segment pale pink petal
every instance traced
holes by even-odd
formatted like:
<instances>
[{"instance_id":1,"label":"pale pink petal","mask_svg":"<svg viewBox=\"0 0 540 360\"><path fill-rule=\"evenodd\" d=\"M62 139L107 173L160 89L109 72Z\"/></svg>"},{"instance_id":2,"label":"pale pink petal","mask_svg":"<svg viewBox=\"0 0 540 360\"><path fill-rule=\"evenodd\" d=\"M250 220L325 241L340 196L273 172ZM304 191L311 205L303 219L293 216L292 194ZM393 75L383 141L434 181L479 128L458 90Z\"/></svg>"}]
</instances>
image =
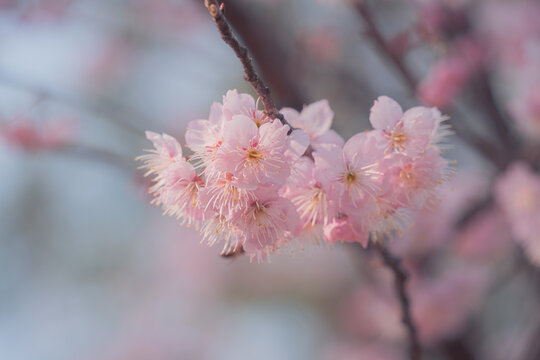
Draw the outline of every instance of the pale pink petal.
<instances>
[{"instance_id":1,"label":"pale pink petal","mask_svg":"<svg viewBox=\"0 0 540 360\"><path fill-rule=\"evenodd\" d=\"M315 137L320 136L330 129L334 115L334 113L331 109L329 105L327 100L320 100L305 107L302 111L301 116L303 124L303 127L310 136Z\"/></svg>"},{"instance_id":2,"label":"pale pink petal","mask_svg":"<svg viewBox=\"0 0 540 360\"><path fill-rule=\"evenodd\" d=\"M327 147L330 145L334 145L342 147L345 142L342 136L335 131L330 129L318 137L317 137L312 140L312 145L315 149L323 147Z\"/></svg>"},{"instance_id":3,"label":"pale pink petal","mask_svg":"<svg viewBox=\"0 0 540 360\"><path fill-rule=\"evenodd\" d=\"M234 115L238 115L240 114L248 116L252 115L256 111L256 106L255 101L251 95L243 93L238 93L237 90L229 90L223 98L223 113L226 119L227 120L231 120Z\"/></svg>"},{"instance_id":4,"label":"pale pink petal","mask_svg":"<svg viewBox=\"0 0 540 360\"><path fill-rule=\"evenodd\" d=\"M147 139L151 141L156 149L159 153L166 154L172 158L182 158L182 150L181 146L176 139L169 135L164 133L161 135L150 131L146 131L146 135Z\"/></svg>"},{"instance_id":5,"label":"pale pink petal","mask_svg":"<svg viewBox=\"0 0 540 360\"><path fill-rule=\"evenodd\" d=\"M211 107L211 108L208 120L213 124L216 125L221 125L221 124L224 120L223 108L222 104L215 102L214 102Z\"/></svg>"},{"instance_id":6,"label":"pale pink petal","mask_svg":"<svg viewBox=\"0 0 540 360\"><path fill-rule=\"evenodd\" d=\"M205 120L194 120L189 123L185 135L186 144L193 152L205 151L206 146L210 145L208 144L208 134L211 133L209 121Z\"/></svg>"},{"instance_id":7,"label":"pale pink petal","mask_svg":"<svg viewBox=\"0 0 540 360\"><path fill-rule=\"evenodd\" d=\"M258 129L256 125L249 117L242 115L235 115L231 121L225 123L223 131L223 137L224 141L223 146L227 145L242 146L248 146L251 140L255 138L258 134Z\"/></svg>"},{"instance_id":8,"label":"pale pink petal","mask_svg":"<svg viewBox=\"0 0 540 360\"><path fill-rule=\"evenodd\" d=\"M327 184L337 179L340 173L344 172L344 166L342 148L335 146L327 149L320 149L314 152L313 155L315 163L315 175L316 179L320 181L324 184Z\"/></svg>"},{"instance_id":9,"label":"pale pink petal","mask_svg":"<svg viewBox=\"0 0 540 360\"><path fill-rule=\"evenodd\" d=\"M421 107L415 107L406 111L403 116L403 130L407 138L407 139L403 145L403 152L409 156L415 156L425 151L432 141L437 125L437 119L433 116L435 114L431 108Z\"/></svg>"},{"instance_id":10,"label":"pale pink petal","mask_svg":"<svg viewBox=\"0 0 540 360\"><path fill-rule=\"evenodd\" d=\"M284 117L285 119L292 127L297 128L301 128L303 127L302 123L300 119L300 113L294 109L292 108L285 107L280 110L280 112Z\"/></svg>"},{"instance_id":11,"label":"pale pink petal","mask_svg":"<svg viewBox=\"0 0 540 360\"><path fill-rule=\"evenodd\" d=\"M309 137L305 131L297 129L297 130L292 131L288 138L289 145L288 150L291 154L291 155L296 157L300 157L304 154L310 143Z\"/></svg>"},{"instance_id":12,"label":"pale pink petal","mask_svg":"<svg viewBox=\"0 0 540 360\"><path fill-rule=\"evenodd\" d=\"M369 118L370 122L375 129L388 130L392 128L400 119L403 113L401 106L396 102L392 99L386 96L380 96L374 103L371 109Z\"/></svg>"}]
</instances>

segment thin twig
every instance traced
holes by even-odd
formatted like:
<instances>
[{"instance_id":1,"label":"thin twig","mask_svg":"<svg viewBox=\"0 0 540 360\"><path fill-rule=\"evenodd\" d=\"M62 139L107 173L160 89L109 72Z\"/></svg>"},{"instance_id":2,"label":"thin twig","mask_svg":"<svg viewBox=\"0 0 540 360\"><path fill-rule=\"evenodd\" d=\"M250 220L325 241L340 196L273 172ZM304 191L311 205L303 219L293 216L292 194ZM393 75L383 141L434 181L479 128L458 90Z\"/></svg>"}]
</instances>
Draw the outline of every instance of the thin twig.
<instances>
[{"instance_id":1,"label":"thin twig","mask_svg":"<svg viewBox=\"0 0 540 360\"><path fill-rule=\"evenodd\" d=\"M130 173L134 173L135 169L132 161L114 152L94 146L77 143L66 143L54 148L48 149L57 153L69 156L84 158L107 164Z\"/></svg>"},{"instance_id":2,"label":"thin twig","mask_svg":"<svg viewBox=\"0 0 540 360\"><path fill-rule=\"evenodd\" d=\"M393 272L395 279L395 289L398 294L402 315L402 321L407 330L409 345L409 354L411 360L421 360L421 349L417 334L417 330L411 315L411 307L409 298L406 289L407 274L401 264L401 260L390 253L388 249L380 242L373 242L374 249L378 252L386 266Z\"/></svg>"},{"instance_id":3,"label":"thin twig","mask_svg":"<svg viewBox=\"0 0 540 360\"><path fill-rule=\"evenodd\" d=\"M223 40L231 47L242 64L244 71L244 77L246 81L250 83L261 100L263 104L265 112L270 118L278 118L282 123L287 124L283 116L277 109L271 96L271 92L256 71L248 50L245 46L241 45L239 41L234 34L223 12L223 3L220 7L217 0L204 0L204 3L219 31Z\"/></svg>"},{"instance_id":4,"label":"thin twig","mask_svg":"<svg viewBox=\"0 0 540 360\"><path fill-rule=\"evenodd\" d=\"M39 84L34 84L2 71L0 71L0 86L5 86L27 92L41 98L53 100L59 103L75 108L84 110L99 115L103 115L103 119L114 123L135 136L140 137L144 135L144 130L139 126L123 118L127 118L142 117L138 114L134 115L129 109L125 109L122 105L110 102L91 102L82 100L75 96L47 88ZM125 116L119 117L116 113L125 113Z\"/></svg>"}]
</instances>

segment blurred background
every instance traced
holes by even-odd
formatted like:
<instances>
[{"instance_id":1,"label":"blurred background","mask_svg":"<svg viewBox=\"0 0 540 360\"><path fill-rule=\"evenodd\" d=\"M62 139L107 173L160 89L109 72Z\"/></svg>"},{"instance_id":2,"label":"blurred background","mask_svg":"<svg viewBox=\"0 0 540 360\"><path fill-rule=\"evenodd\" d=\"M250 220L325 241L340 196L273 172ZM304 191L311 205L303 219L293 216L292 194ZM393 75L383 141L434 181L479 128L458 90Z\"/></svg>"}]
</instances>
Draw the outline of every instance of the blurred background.
<instances>
[{"instance_id":1,"label":"blurred background","mask_svg":"<svg viewBox=\"0 0 540 360\"><path fill-rule=\"evenodd\" d=\"M144 130L170 133L184 143L183 135L188 121L207 118L211 104L232 88L253 94L232 51L223 42L200 0L0 0L0 340L0 359L105 359L109 360L178 359L406 359L405 338L390 275L371 252L348 245L310 247L273 257L271 264L249 264L248 257L220 258L218 249L201 245L196 230L179 227L175 219L161 216L160 209L149 204L148 183L133 159L151 145L144 139ZM415 317L427 359L540 359L539 245L540 181L537 177L540 131L540 5L538 1L470 0L358 1L348 0L226 0L225 12L240 36L249 47L279 106L301 109L303 105L326 97L335 111L334 128L346 138L369 127L369 109L378 95L389 95L406 108L420 104L437 106L450 116L455 133L446 157L457 160L456 172L433 212L418 214L415 226L390 244L413 276L409 285ZM510 179L510 171L521 172L521 181Z\"/></svg>"}]
</instances>

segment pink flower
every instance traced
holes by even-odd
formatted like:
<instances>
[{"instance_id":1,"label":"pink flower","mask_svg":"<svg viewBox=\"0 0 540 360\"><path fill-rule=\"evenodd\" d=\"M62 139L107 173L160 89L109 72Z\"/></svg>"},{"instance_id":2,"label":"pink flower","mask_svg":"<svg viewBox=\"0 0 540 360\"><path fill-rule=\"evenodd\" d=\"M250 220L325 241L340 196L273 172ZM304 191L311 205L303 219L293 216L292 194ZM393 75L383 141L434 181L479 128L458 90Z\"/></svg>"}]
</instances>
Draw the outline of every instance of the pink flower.
<instances>
[{"instance_id":1,"label":"pink flower","mask_svg":"<svg viewBox=\"0 0 540 360\"><path fill-rule=\"evenodd\" d=\"M252 201L245 210L237 212L231 219L245 235L244 250L249 254L252 259L256 258L259 262L272 253L291 239L299 221L299 217L293 204L288 200L278 196L278 192L275 186L270 185L258 188L255 192L255 200Z\"/></svg>"},{"instance_id":2,"label":"pink flower","mask_svg":"<svg viewBox=\"0 0 540 360\"><path fill-rule=\"evenodd\" d=\"M385 96L381 96L375 101L370 113L370 122L375 129L381 131L386 142L385 149L386 153L396 152L401 153L410 157L414 157L425 151L430 144L437 138L436 131L443 119L436 116L441 114L431 109L423 107L415 107L408 110L404 113L399 105L393 100Z\"/></svg>"},{"instance_id":3,"label":"pink flower","mask_svg":"<svg viewBox=\"0 0 540 360\"><path fill-rule=\"evenodd\" d=\"M376 132L366 132L357 134L347 141L343 148L336 147L326 150L322 150L314 152L315 163L318 176L328 182L333 182L333 188L340 193L340 205L347 210L354 208L355 211L369 211L373 204L373 200L380 190L377 184L377 179L381 174L378 170L378 166L384 155L379 144L381 141Z\"/></svg>"},{"instance_id":4,"label":"pink flower","mask_svg":"<svg viewBox=\"0 0 540 360\"><path fill-rule=\"evenodd\" d=\"M158 181L149 189L156 197L153 202L164 207L164 214L174 216L178 219L182 219L182 223L186 223L190 224L200 222L203 217L203 210L202 205L199 199L201 190L204 186L204 182L197 174L193 166L189 163L185 161L177 161L169 166L157 180Z\"/></svg>"},{"instance_id":5,"label":"pink flower","mask_svg":"<svg viewBox=\"0 0 540 360\"><path fill-rule=\"evenodd\" d=\"M288 146L287 135L289 127L281 124L279 120L264 124L259 128L251 119L242 115L237 115L230 121L225 123L223 133L223 143L219 149L216 161L216 170L229 172L238 179L238 186L248 189L255 189L258 185L267 183L284 184L290 172L290 167L285 156Z\"/></svg>"},{"instance_id":6,"label":"pink flower","mask_svg":"<svg viewBox=\"0 0 540 360\"><path fill-rule=\"evenodd\" d=\"M425 206L433 205L438 196L437 186L449 179L449 169L447 160L441 157L437 149L431 148L421 155L414 159L398 154L383 163L388 166L382 170L387 177L395 177L391 182L398 201L408 207L419 209Z\"/></svg>"},{"instance_id":7,"label":"pink flower","mask_svg":"<svg viewBox=\"0 0 540 360\"><path fill-rule=\"evenodd\" d=\"M206 218L201 228L201 235L202 239L201 242L206 242L209 247L221 242L224 243L222 254L226 254L232 251L235 251L245 244L246 237L244 232L228 219L218 213Z\"/></svg>"},{"instance_id":8,"label":"pink flower","mask_svg":"<svg viewBox=\"0 0 540 360\"><path fill-rule=\"evenodd\" d=\"M148 154L137 157L136 160L143 161L144 165L139 168L148 169L146 176L152 173L159 175L173 163L177 161L183 161L182 150L181 146L176 139L169 135L164 133L161 135L147 130L146 135L147 139L153 143L154 149L147 150Z\"/></svg>"},{"instance_id":9,"label":"pink flower","mask_svg":"<svg viewBox=\"0 0 540 360\"><path fill-rule=\"evenodd\" d=\"M301 113L291 108L284 108L280 111L291 126L305 131L309 136L311 145L315 149L329 145L335 145L342 146L344 142L341 136L334 131L330 129L333 120L334 114L329 105L327 100L321 100L306 106L305 106Z\"/></svg>"},{"instance_id":10,"label":"pink flower","mask_svg":"<svg viewBox=\"0 0 540 360\"><path fill-rule=\"evenodd\" d=\"M223 114L226 120L232 120L235 115L244 115L250 118L258 127L265 123L273 121L272 119L265 115L262 111L257 109L257 104L251 95L243 93L239 93L235 90L229 90L223 98Z\"/></svg>"},{"instance_id":11,"label":"pink flower","mask_svg":"<svg viewBox=\"0 0 540 360\"><path fill-rule=\"evenodd\" d=\"M222 131L224 123L224 117L222 107L222 105L218 103L214 103L211 108L208 120L194 120L189 123L185 134L186 144L194 153L192 159L198 162L202 162L202 165L207 166L211 166L215 160L217 152L223 141L223 135Z\"/></svg>"},{"instance_id":12,"label":"pink flower","mask_svg":"<svg viewBox=\"0 0 540 360\"><path fill-rule=\"evenodd\" d=\"M251 201L256 200L252 190L245 189L238 187L237 181L233 177L231 173L225 172L220 172L217 178L211 181L207 181L207 185L201 199L205 205L205 209L210 209L218 213L226 218L230 217L232 213L236 212L239 209L246 209Z\"/></svg>"},{"instance_id":13,"label":"pink flower","mask_svg":"<svg viewBox=\"0 0 540 360\"><path fill-rule=\"evenodd\" d=\"M136 159L145 162L141 168L148 170L144 176L155 175L153 181L156 183L148 190L156 196L152 202L163 207L164 213L182 219L182 223L197 223L203 219L203 212L202 205L199 200L200 190L204 187L204 183L201 177L196 173L195 168L182 157L182 149L178 141L169 135L165 134L160 135L152 132L147 132L147 138L153 142L155 149L149 150L150 154L140 156Z\"/></svg>"},{"instance_id":14,"label":"pink flower","mask_svg":"<svg viewBox=\"0 0 540 360\"><path fill-rule=\"evenodd\" d=\"M322 237L320 225L326 225L337 212L337 208L336 201L330 197L330 188L328 183L324 183L316 179L316 170L313 161L308 158L303 158L295 165L296 171L288 180L286 186L281 189L281 195L290 200L294 205L301 219L301 223L302 235L316 242Z\"/></svg>"}]
</instances>

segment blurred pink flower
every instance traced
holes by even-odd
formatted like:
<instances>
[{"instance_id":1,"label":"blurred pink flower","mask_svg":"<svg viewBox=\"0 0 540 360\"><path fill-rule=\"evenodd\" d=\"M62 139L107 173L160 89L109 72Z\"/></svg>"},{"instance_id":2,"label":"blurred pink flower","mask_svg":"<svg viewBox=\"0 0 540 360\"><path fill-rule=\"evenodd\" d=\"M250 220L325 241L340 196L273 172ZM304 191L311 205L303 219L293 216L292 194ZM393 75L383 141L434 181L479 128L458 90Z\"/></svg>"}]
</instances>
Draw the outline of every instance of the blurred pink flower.
<instances>
[{"instance_id":1,"label":"blurred pink flower","mask_svg":"<svg viewBox=\"0 0 540 360\"><path fill-rule=\"evenodd\" d=\"M62 118L45 122L42 124L36 124L30 118L25 117L12 121L0 123L0 136L4 138L6 142L12 145L21 147L28 151L37 151L41 149L51 149L60 148L70 143L74 134L76 124L72 119Z\"/></svg>"},{"instance_id":2,"label":"blurred pink flower","mask_svg":"<svg viewBox=\"0 0 540 360\"><path fill-rule=\"evenodd\" d=\"M429 105L444 108L448 107L462 89L468 79L469 72L465 65L458 59L453 58L451 59L443 59L436 63L430 70L428 75L419 85L417 91L417 96L425 103Z\"/></svg>"},{"instance_id":3,"label":"blurred pink flower","mask_svg":"<svg viewBox=\"0 0 540 360\"><path fill-rule=\"evenodd\" d=\"M401 314L399 304L390 289L376 288L372 286L362 286L356 290L346 300L341 309L340 318L343 326L349 333L366 341L379 341L383 340L400 341L405 338L406 334L405 330L400 321Z\"/></svg>"},{"instance_id":4,"label":"blurred pink flower","mask_svg":"<svg viewBox=\"0 0 540 360\"><path fill-rule=\"evenodd\" d=\"M510 65L519 67L523 65L526 57L527 47L532 43L537 43L540 36L540 23L538 19L540 16L540 3L533 1L519 1L486 1L480 3L479 15L475 24L479 33L482 37L482 41L488 45L490 52L497 56L497 60L505 65Z\"/></svg>"},{"instance_id":5,"label":"blurred pink flower","mask_svg":"<svg viewBox=\"0 0 540 360\"><path fill-rule=\"evenodd\" d=\"M538 236L540 229L540 177L532 171L528 165L519 162L511 165L508 169L502 176L498 178L494 188L496 201L505 213L509 221L512 234L517 242L523 246L526 254L533 263L540 265L540 239Z\"/></svg>"},{"instance_id":6,"label":"blurred pink flower","mask_svg":"<svg viewBox=\"0 0 540 360\"><path fill-rule=\"evenodd\" d=\"M540 87L536 81L533 84L524 86L526 87L522 91L521 89L520 95L514 98L510 104L510 111L514 118L519 129L524 136L533 140L540 140Z\"/></svg>"},{"instance_id":7,"label":"blurred pink flower","mask_svg":"<svg viewBox=\"0 0 540 360\"><path fill-rule=\"evenodd\" d=\"M339 58L341 54L341 47L340 38L337 33L336 30L330 27L318 27L320 28L311 29L300 34L298 40L301 47L313 58L317 61L324 64L334 64Z\"/></svg>"},{"instance_id":8,"label":"blurred pink flower","mask_svg":"<svg viewBox=\"0 0 540 360\"><path fill-rule=\"evenodd\" d=\"M413 225L395 240L390 243L391 248L395 254L407 258L421 258L428 255L439 248L454 241L456 234L455 224L460 220L460 216L477 202L484 198L488 193L488 174L480 172L461 171L446 183L441 185L438 191L439 201L431 207L417 211L413 215Z\"/></svg>"},{"instance_id":9,"label":"blurred pink flower","mask_svg":"<svg viewBox=\"0 0 540 360\"><path fill-rule=\"evenodd\" d=\"M442 339L450 337L458 333L465 325L467 321L481 303L482 298L487 287L489 278L484 270L462 264L459 268L447 270L441 275L429 281L417 279L413 282L410 290L412 307L412 315L418 327L420 340L426 345L431 345Z\"/></svg>"},{"instance_id":10,"label":"blurred pink flower","mask_svg":"<svg viewBox=\"0 0 540 360\"><path fill-rule=\"evenodd\" d=\"M447 108L463 89L474 72L483 64L485 57L483 49L477 41L471 38L463 38L454 42L449 51L449 55L435 63L426 76L419 84L417 90L417 95L419 99L429 106L435 106L441 108Z\"/></svg>"},{"instance_id":11,"label":"blurred pink flower","mask_svg":"<svg viewBox=\"0 0 540 360\"><path fill-rule=\"evenodd\" d=\"M493 209L480 214L458 234L455 242L456 252L458 255L467 259L476 259L480 261L493 260L500 259L510 252L510 233L508 224L502 212L497 209Z\"/></svg>"}]
</instances>

